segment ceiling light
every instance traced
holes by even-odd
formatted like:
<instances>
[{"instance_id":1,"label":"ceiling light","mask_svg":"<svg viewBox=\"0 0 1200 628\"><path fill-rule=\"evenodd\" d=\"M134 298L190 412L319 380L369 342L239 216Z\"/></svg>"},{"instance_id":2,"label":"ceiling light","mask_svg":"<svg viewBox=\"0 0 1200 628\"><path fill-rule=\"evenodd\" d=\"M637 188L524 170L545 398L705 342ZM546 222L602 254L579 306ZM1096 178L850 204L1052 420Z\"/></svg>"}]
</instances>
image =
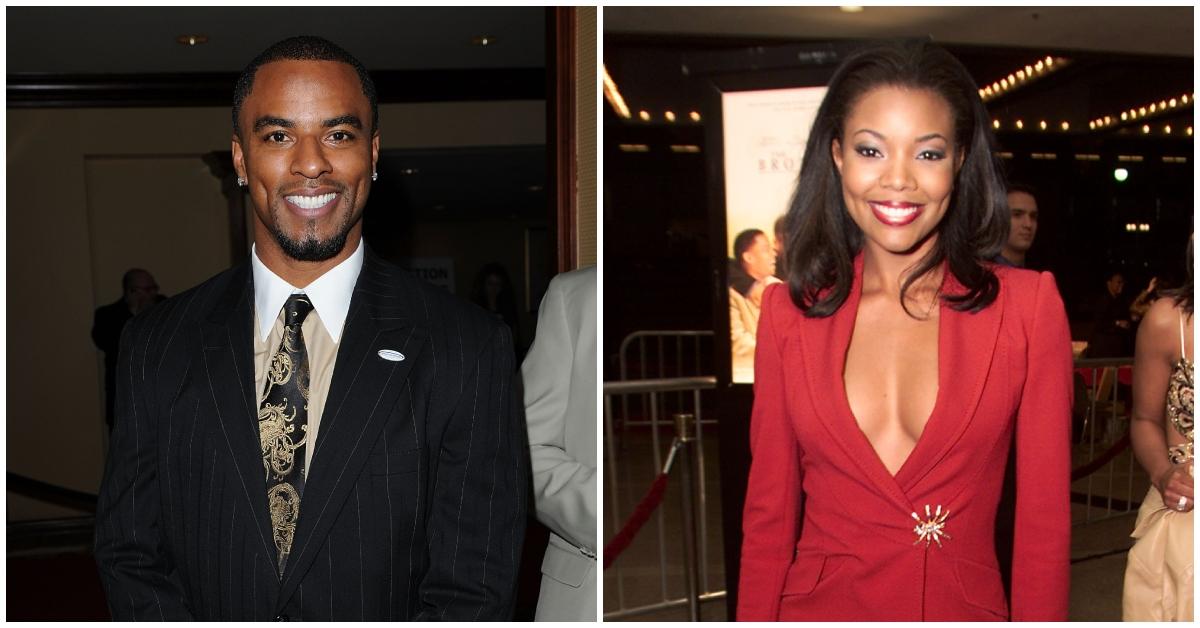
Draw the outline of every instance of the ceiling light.
<instances>
[{"instance_id":1,"label":"ceiling light","mask_svg":"<svg viewBox=\"0 0 1200 628\"><path fill-rule=\"evenodd\" d=\"M1016 128L1019 129L1023 129L1023 121L1019 120L1017 120L1015 124Z\"/></svg>"},{"instance_id":2,"label":"ceiling light","mask_svg":"<svg viewBox=\"0 0 1200 628\"><path fill-rule=\"evenodd\" d=\"M471 43L479 46L486 47L490 45L494 45L498 42L495 37L488 35L481 35L472 38Z\"/></svg>"},{"instance_id":3,"label":"ceiling light","mask_svg":"<svg viewBox=\"0 0 1200 628\"><path fill-rule=\"evenodd\" d=\"M1068 131L1070 127L1069 123L1067 121L1063 121L1060 126L1063 131Z\"/></svg>"},{"instance_id":4,"label":"ceiling light","mask_svg":"<svg viewBox=\"0 0 1200 628\"><path fill-rule=\"evenodd\" d=\"M676 116L674 112L669 110L664 113L664 117L667 121L672 123L676 121Z\"/></svg>"},{"instance_id":5,"label":"ceiling light","mask_svg":"<svg viewBox=\"0 0 1200 628\"><path fill-rule=\"evenodd\" d=\"M1150 133L1150 129L1149 125L1143 125L1142 130L1144 134L1146 134Z\"/></svg>"},{"instance_id":6,"label":"ceiling light","mask_svg":"<svg viewBox=\"0 0 1200 628\"><path fill-rule=\"evenodd\" d=\"M651 116L650 115L648 111L642 110L643 111L639 111L639 118L643 121L649 121Z\"/></svg>"},{"instance_id":7,"label":"ceiling light","mask_svg":"<svg viewBox=\"0 0 1200 628\"><path fill-rule=\"evenodd\" d=\"M193 46L206 43L210 40L206 35L200 34L185 34L177 37L176 40L180 45Z\"/></svg>"},{"instance_id":8,"label":"ceiling light","mask_svg":"<svg viewBox=\"0 0 1200 628\"><path fill-rule=\"evenodd\" d=\"M610 105L618 116L624 119L631 119L631 113L622 96L616 84L607 71L606 65L603 69L603 87L605 99Z\"/></svg>"},{"instance_id":9,"label":"ceiling light","mask_svg":"<svg viewBox=\"0 0 1200 628\"><path fill-rule=\"evenodd\" d=\"M1164 130L1165 134L1171 134L1172 130L1170 125L1165 125Z\"/></svg>"},{"instance_id":10,"label":"ceiling light","mask_svg":"<svg viewBox=\"0 0 1200 628\"><path fill-rule=\"evenodd\" d=\"M692 111L689 115L690 119L694 122L701 122L701 117L700 113L696 111Z\"/></svg>"},{"instance_id":11,"label":"ceiling light","mask_svg":"<svg viewBox=\"0 0 1200 628\"><path fill-rule=\"evenodd\" d=\"M993 120L993 128L995 129L999 129L1001 124L999 120L997 120L999 119Z\"/></svg>"},{"instance_id":12,"label":"ceiling light","mask_svg":"<svg viewBox=\"0 0 1200 628\"><path fill-rule=\"evenodd\" d=\"M1039 122L1039 126L1041 130L1046 130L1047 128L1047 122L1043 120Z\"/></svg>"},{"instance_id":13,"label":"ceiling light","mask_svg":"<svg viewBox=\"0 0 1200 628\"><path fill-rule=\"evenodd\" d=\"M859 13L863 11L863 6L855 6L847 5L845 6L841 6L839 7L842 12L849 13Z\"/></svg>"},{"instance_id":14,"label":"ceiling light","mask_svg":"<svg viewBox=\"0 0 1200 628\"><path fill-rule=\"evenodd\" d=\"M1129 173L1127 169L1123 168L1116 168L1113 173L1114 179L1119 182L1123 182L1128 179Z\"/></svg>"}]
</instances>

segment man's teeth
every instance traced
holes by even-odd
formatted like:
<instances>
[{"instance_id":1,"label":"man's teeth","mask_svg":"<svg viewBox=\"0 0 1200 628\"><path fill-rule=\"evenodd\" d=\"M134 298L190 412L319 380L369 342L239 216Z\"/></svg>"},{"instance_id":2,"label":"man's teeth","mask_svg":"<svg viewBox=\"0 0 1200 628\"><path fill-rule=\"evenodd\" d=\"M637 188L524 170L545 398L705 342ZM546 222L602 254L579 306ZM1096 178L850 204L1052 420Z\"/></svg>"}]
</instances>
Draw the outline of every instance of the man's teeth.
<instances>
[{"instance_id":1,"label":"man's teeth","mask_svg":"<svg viewBox=\"0 0 1200 628\"><path fill-rule=\"evenodd\" d=\"M337 195L335 192L316 196L303 196L299 195L291 196L286 196L285 199L298 206L305 209L315 209L325 205L334 199Z\"/></svg>"}]
</instances>

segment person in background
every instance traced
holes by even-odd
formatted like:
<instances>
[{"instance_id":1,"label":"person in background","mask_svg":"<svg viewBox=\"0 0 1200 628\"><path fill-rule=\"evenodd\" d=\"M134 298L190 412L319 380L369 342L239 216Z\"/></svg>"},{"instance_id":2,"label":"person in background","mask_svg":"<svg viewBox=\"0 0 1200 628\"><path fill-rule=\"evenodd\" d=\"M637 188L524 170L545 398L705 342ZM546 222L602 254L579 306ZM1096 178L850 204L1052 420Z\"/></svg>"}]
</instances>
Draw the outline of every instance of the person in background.
<instances>
[{"instance_id":1,"label":"person in background","mask_svg":"<svg viewBox=\"0 0 1200 628\"><path fill-rule=\"evenodd\" d=\"M121 333L129 320L151 306L165 299L164 295L159 294L159 287L150 272L140 268L131 268L124 273L122 280L122 297L113 303L95 309L91 336L95 344L104 354L105 404L105 420L110 433L113 427L116 390L116 371Z\"/></svg>"},{"instance_id":2,"label":"person in background","mask_svg":"<svg viewBox=\"0 0 1200 628\"><path fill-rule=\"evenodd\" d=\"M995 260L999 263L1017 267L1025 267L1026 255L1032 246L1037 233L1039 210L1033 187L1018 183L1008 184L1007 201L1008 209L1012 213L1008 238Z\"/></svg>"},{"instance_id":3,"label":"person in background","mask_svg":"<svg viewBox=\"0 0 1200 628\"><path fill-rule=\"evenodd\" d=\"M508 273L503 265L494 262L486 264L475 276L471 292L471 301L484 309L508 326L513 338L513 346L521 356L522 348L516 294Z\"/></svg>"},{"instance_id":4,"label":"person in background","mask_svg":"<svg viewBox=\"0 0 1200 628\"><path fill-rule=\"evenodd\" d=\"M731 341L735 371L751 368L755 348L757 327L763 291L768 284L780 282L775 276L776 258L775 252L767 235L760 229L747 229L738 234L734 240L729 285Z\"/></svg>"},{"instance_id":5,"label":"person in background","mask_svg":"<svg viewBox=\"0 0 1200 628\"><path fill-rule=\"evenodd\" d=\"M1136 326L1144 317L1151 306L1157 299L1159 295L1157 293L1159 279L1157 276L1151 278L1146 288L1136 296L1129 306L1130 321Z\"/></svg>"},{"instance_id":6,"label":"person in background","mask_svg":"<svg viewBox=\"0 0 1200 628\"><path fill-rule=\"evenodd\" d=\"M777 261L774 276L781 280L786 280L786 214L778 217L774 223L774 238L773 243Z\"/></svg>"},{"instance_id":7,"label":"person in background","mask_svg":"<svg viewBox=\"0 0 1200 628\"><path fill-rule=\"evenodd\" d=\"M524 394L536 515L552 531L542 564L542 578L535 621L597 621L596 525L598 512L596 497L598 482L596 471L597 393L596 267L592 267L560 274L551 281L540 307L535 338L522 365Z\"/></svg>"},{"instance_id":8,"label":"person in background","mask_svg":"<svg viewBox=\"0 0 1200 628\"><path fill-rule=\"evenodd\" d=\"M1123 621L1193 621L1194 449L1194 395L1193 256L1194 240L1188 240L1186 282L1151 305L1137 333L1133 377L1133 401L1130 433L1134 454L1151 479L1151 486L1141 505L1132 535L1136 540L1128 555L1123 594Z\"/></svg>"},{"instance_id":9,"label":"person in background","mask_svg":"<svg viewBox=\"0 0 1200 628\"><path fill-rule=\"evenodd\" d=\"M1086 357L1090 358L1113 357L1129 357L1132 353L1132 330L1129 303L1123 296L1125 285L1124 274L1118 271L1113 271L1106 274L1105 291L1095 302L1092 309L1093 317L1092 331L1089 335Z\"/></svg>"}]
</instances>

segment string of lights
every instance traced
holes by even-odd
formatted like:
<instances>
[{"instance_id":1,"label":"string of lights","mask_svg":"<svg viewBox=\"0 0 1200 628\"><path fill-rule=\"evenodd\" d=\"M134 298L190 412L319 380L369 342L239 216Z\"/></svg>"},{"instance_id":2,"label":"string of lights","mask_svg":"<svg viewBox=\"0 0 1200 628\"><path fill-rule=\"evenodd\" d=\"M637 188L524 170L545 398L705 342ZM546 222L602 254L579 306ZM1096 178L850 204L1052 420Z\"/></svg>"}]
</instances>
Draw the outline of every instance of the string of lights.
<instances>
[{"instance_id":1,"label":"string of lights","mask_svg":"<svg viewBox=\"0 0 1200 628\"><path fill-rule=\"evenodd\" d=\"M1070 59L1048 55L1043 58L1019 68L1005 76L979 89L979 95L985 103L1007 93L1069 65Z\"/></svg>"}]
</instances>

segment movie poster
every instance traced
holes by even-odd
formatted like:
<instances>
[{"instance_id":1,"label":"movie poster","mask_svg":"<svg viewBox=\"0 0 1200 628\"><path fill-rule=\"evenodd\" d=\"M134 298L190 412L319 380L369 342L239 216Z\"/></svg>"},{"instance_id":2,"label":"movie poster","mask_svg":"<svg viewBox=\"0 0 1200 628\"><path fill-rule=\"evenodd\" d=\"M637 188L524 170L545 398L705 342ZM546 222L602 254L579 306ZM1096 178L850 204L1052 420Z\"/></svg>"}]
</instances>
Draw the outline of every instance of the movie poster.
<instances>
[{"instance_id":1,"label":"movie poster","mask_svg":"<svg viewBox=\"0 0 1200 628\"><path fill-rule=\"evenodd\" d=\"M729 267L728 289L732 359L732 382L752 384L755 340L762 293L766 286L782 280L782 243L776 233L776 223L786 212L793 194L810 129L826 87L809 87L786 89L736 92L722 94L724 166L726 199L727 251Z\"/></svg>"}]
</instances>

